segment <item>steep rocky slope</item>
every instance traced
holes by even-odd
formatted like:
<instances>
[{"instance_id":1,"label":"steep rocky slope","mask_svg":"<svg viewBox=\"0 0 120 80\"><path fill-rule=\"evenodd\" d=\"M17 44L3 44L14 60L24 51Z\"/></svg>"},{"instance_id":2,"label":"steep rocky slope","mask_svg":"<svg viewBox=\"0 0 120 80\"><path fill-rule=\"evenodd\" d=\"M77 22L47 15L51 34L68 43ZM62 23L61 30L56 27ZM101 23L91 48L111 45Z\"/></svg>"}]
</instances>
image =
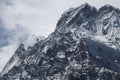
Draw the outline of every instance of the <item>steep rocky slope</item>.
<instances>
[{"instance_id":1,"label":"steep rocky slope","mask_svg":"<svg viewBox=\"0 0 120 80\"><path fill-rule=\"evenodd\" d=\"M37 42L45 39L43 36L40 36L30 35L25 41L20 44L18 48L15 52L14 54L6 65L3 69L2 73L1 71L1 76L8 72L13 66L21 62L21 59L24 58L25 54L24 53L32 46Z\"/></svg>"}]
</instances>

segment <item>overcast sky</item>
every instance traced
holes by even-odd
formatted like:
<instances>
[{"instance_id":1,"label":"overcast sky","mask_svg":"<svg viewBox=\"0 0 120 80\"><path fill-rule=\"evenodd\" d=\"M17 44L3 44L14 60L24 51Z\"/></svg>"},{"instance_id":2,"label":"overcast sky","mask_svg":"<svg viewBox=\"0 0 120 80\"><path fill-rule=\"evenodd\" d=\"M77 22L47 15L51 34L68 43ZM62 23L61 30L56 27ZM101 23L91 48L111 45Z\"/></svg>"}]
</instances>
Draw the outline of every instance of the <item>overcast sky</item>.
<instances>
[{"instance_id":1,"label":"overcast sky","mask_svg":"<svg viewBox=\"0 0 120 80\"><path fill-rule=\"evenodd\" d=\"M56 26L56 24L59 18L60 18L62 13L66 10L72 7L76 7L87 2L93 6L94 6L98 8L106 4L110 4L116 7L120 8L120 0L0 0L0 19L4 25L5 28L9 30L9 29L13 29L18 26L22 27L26 30L30 32L31 34L47 36L52 32L53 32Z\"/></svg>"}]
</instances>

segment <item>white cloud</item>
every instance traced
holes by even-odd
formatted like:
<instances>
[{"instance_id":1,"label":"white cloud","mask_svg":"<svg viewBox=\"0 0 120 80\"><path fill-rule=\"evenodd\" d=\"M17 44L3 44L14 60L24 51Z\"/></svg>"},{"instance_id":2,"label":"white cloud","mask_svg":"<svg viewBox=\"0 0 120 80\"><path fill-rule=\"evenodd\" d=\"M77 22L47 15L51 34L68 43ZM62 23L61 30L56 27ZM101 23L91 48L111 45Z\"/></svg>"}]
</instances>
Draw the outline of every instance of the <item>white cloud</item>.
<instances>
[{"instance_id":1,"label":"white cloud","mask_svg":"<svg viewBox=\"0 0 120 80\"><path fill-rule=\"evenodd\" d=\"M120 1L118 0L86 0L88 1L82 0L10 0L11 2L11 4L9 5L3 6L4 8L2 15L3 16L1 16L4 21L7 28L10 29L16 27L18 25L23 27L29 30L30 32L31 33L37 35L42 35L46 36L50 34L50 33L54 31L56 24L58 20L63 12L71 7L75 7L80 5L86 2L87 2L92 5L97 7L98 8L104 5L105 4L112 4L113 6L120 7ZM2 1L4 0L0 0Z\"/></svg>"}]
</instances>

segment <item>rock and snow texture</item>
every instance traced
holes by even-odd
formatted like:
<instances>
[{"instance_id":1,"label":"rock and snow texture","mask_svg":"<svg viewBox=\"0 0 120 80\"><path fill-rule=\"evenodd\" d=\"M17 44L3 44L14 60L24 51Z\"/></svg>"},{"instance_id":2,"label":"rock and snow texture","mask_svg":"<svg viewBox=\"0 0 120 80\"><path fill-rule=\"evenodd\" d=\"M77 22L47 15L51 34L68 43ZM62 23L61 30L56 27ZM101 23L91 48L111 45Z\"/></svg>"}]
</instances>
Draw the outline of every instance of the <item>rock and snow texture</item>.
<instances>
[{"instance_id":1,"label":"rock and snow texture","mask_svg":"<svg viewBox=\"0 0 120 80\"><path fill-rule=\"evenodd\" d=\"M11 29L10 30L6 28L3 24L2 20L0 18L0 72L1 72L3 68L12 56L18 47L20 43L27 39L28 35L27 30L26 32L24 28L24 30L20 27L19 26L15 28Z\"/></svg>"},{"instance_id":2,"label":"rock and snow texture","mask_svg":"<svg viewBox=\"0 0 120 80\"><path fill-rule=\"evenodd\" d=\"M120 31L119 33L120 25L120 10L110 5L106 5L102 7L98 10L94 7L86 3L76 8L72 8L65 12L60 19L57 24L57 26L54 32L45 39L41 41L37 41L32 47L28 47L26 51L23 47L19 47L15 53L13 57L18 54L19 60L8 72L3 75L1 75L1 80L16 80L14 79L23 80L120 80ZM13 58L12 62L16 61Z\"/></svg>"},{"instance_id":3,"label":"rock and snow texture","mask_svg":"<svg viewBox=\"0 0 120 80\"><path fill-rule=\"evenodd\" d=\"M15 64L19 64L20 62L21 57L23 57L24 56L24 52L29 48L32 47L38 41L44 40L44 37L43 36L35 36L35 35L30 35L27 39L19 45L18 49L16 50L15 54L13 54L13 56L10 57L10 58L7 57L7 59L9 59L9 62L7 64L5 64L5 62L3 61L4 64L4 68L3 71L1 72L1 75L3 75L8 72ZM15 50L9 50L8 48L6 51L8 50L8 51L15 51ZM5 54L8 55L8 53ZM11 55L10 53L9 55ZM11 52L14 53L14 52ZM18 54L18 53L20 53ZM11 48L10 49L11 49ZM15 49L15 48L14 48ZM3 57L2 57L3 58ZM8 60L7 61L8 61ZM6 65L6 66L5 66Z\"/></svg>"},{"instance_id":4,"label":"rock and snow texture","mask_svg":"<svg viewBox=\"0 0 120 80\"><path fill-rule=\"evenodd\" d=\"M16 45L11 45L0 48L0 73L4 67L9 60L12 56L17 48L18 45L14 44Z\"/></svg>"},{"instance_id":5,"label":"rock and snow texture","mask_svg":"<svg viewBox=\"0 0 120 80\"><path fill-rule=\"evenodd\" d=\"M27 49L29 45L30 46L33 46L36 42L40 40L44 40L46 38L42 36L40 36L31 35L23 42L21 43L24 44L24 48Z\"/></svg>"}]
</instances>

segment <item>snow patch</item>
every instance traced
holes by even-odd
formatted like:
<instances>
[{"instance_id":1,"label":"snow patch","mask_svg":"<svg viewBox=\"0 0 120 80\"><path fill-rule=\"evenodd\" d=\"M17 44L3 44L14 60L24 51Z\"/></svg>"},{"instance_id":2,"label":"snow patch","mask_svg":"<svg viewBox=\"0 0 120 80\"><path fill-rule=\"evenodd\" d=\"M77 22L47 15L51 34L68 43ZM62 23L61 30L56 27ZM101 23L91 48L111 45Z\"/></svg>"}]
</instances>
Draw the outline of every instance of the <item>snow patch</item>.
<instances>
[{"instance_id":1,"label":"snow patch","mask_svg":"<svg viewBox=\"0 0 120 80\"><path fill-rule=\"evenodd\" d=\"M108 38L107 40L104 36L94 36L95 39L103 42L108 42Z\"/></svg>"},{"instance_id":2,"label":"snow patch","mask_svg":"<svg viewBox=\"0 0 120 80\"><path fill-rule=\"evenodd\" d=\"M45 46L43 50L44 53L47 53L48 47L49 46Z\"/></svg>"},{"instance_id":3,"label":"snow patch","mask_svg":"<svg viewBox=\"0 0 120 80\"><path fill-rule=\"evenodd\" d=\"M32 35L28 37L26 41L25 39L24 43L23 41L24 47L27 51L28 46L33 46L36 42L38 38L39 41L44 39L44 37L42 36L38 36Z\"/></svg>"},{"instance_id":4,"label":"snow patch","mask_svg":"<svg viewBox=\"0 0 120 80\"><path fill-rule=\"evenodd\" d=\"M65 53L63 52L58 52L57 55L58 58L65 58Z\"/></svg>"}]
</instances>

